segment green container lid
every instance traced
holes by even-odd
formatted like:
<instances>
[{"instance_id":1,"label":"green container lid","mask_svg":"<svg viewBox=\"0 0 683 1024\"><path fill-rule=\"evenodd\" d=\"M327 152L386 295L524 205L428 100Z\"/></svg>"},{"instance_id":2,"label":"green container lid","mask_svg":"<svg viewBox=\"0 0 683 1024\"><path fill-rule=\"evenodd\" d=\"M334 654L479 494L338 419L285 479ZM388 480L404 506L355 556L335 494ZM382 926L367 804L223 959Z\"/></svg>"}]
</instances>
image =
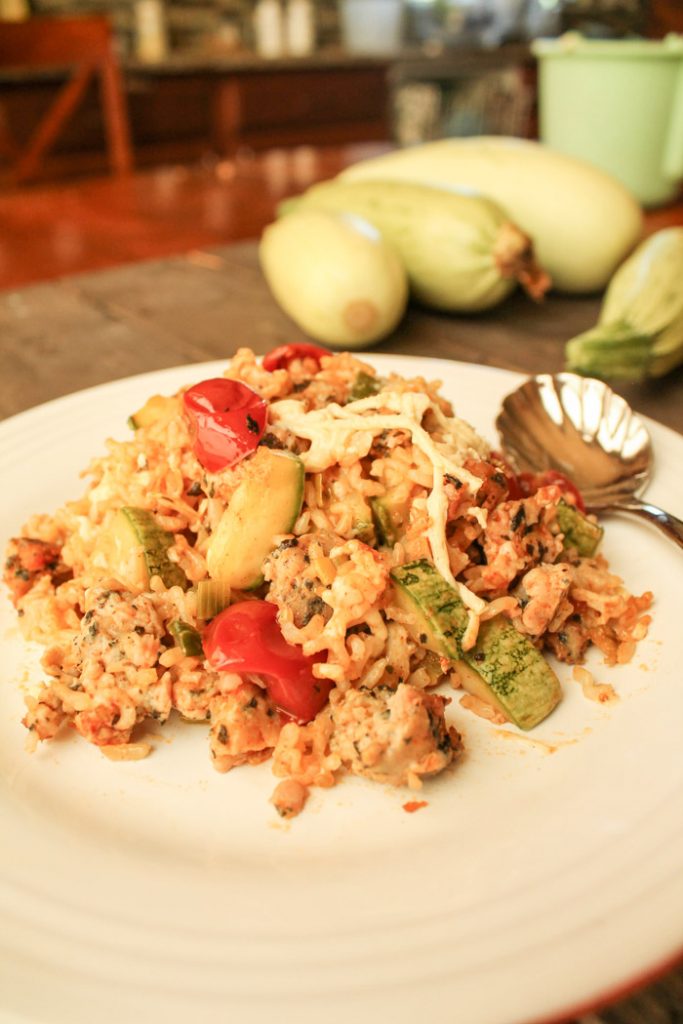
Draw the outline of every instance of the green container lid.
<instances>
[{"instance_id":1,"label":"green container lid","mask_svg":"<svg viewBox=\"0 0 683 1024\"><path fill-rule=\"evenodd\" d=\"M658 205L675 198L683 178L683 35L671 34L661 41L633 39L614 40L588 39L572 32L555 39L537 39L532 44L532 51L539 61L539 119L541 140L555 149L590 162L618 178L646 205Z\"/></svg>"},{"instance_id":2,"label":"green container lid","mask_svg":"<svg viewBox=\"0 0 683 1024\"><path fill-rule=\"evenodd\" d=\"M622 59L645 58L670 59L680 59L683 54L683 34L670 33L662 40L630 39L595 39L587 38L576 32L568 32L557 38L540 38L533 41L530 48L536 57L572 57L578 55L582 57Z\"/></svg>"}]
</instances>

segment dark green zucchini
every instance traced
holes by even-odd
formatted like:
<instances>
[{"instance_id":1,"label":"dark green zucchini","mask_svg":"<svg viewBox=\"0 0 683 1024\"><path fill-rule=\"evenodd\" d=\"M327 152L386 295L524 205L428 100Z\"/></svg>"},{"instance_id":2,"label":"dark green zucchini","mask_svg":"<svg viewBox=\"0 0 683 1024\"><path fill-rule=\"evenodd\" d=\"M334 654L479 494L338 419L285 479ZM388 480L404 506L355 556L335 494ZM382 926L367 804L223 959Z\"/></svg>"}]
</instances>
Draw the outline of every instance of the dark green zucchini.
<instances>
[{"instance_id":1,"label":"dark green zucchini","mask_svg":"<svg viewBox=\"0 0 683 1024\"><path fill-rule=\"evenodd\" d=\"M371 499L372 515L379 543L388 546L392 546L399 541L405 532L408 516L408 506L404 498L399 498L390 490L384 496Z\"/></svg>"},{"instance_id":2,"label":"dark green zucchini","mask_svg":"<svg viewBox=\"0 0 683 1024\"><path fill-rule=\"evenodd\" d=\"M360 400L376 394L380 391L382 384L381 379L373 376L363 371L359 371L356 376L349 392L349 402Z\"/></svg>"},{"instance_id":3,"label":"dark green zucchini","mask_svg":"<svg viewBox=\"0 0 683 1024\"><path fill-rule=\"evenodd\" d=\"M464 653L464 660L470 672L459 672L464 688L492 704L519 727L525 730L531 729L549 715L561 700L561 690L558 678L540 651L506 618L499 616L481 623L476 645Z\"/></svg>"},{"instance_id":4,"label":"dark green zucchini","mask_svg":"<svg viewBox=\"0 0 683 1024\"><path fill-rule=\"evenodd\" d=\"M574 506L561 499L557 506L556 521L563 535L563 546L565 550L575 549L580 556L593 557L601 541L604 531L599 525L593 522Z\"/></svg>"},{"instance_id":5,"label":"dark green zucchini","mask_svg":"<svg viewBox=\"0 0 683 1024\"><path fill-rule=\"evenodd\" d=\"M561 697L559 680L543 656L526 637L519 633L508 619L499 616L481 623L476 644L468 650L462 650L462 639L469 621L469 613L457 590L442 577L430 561L423 559L392 570L391 576L396 586L396 601L409 616L407 627L418 643L455 663L464 689L488 703L522 729L530 729L539 723L555 708Z\"/></svg>"},{"instance_id":6,"label":"dark green zucchini","mask_svg":"<svg viewBox=\"0 0 683 1024\"><path fill-rule=\"evenodd\" d=\"M201 637L199 631L183 620L175 619L169 625L169 630L177 645L181 650L184 655L194 657L203 657L204 655Z\"/></svg>"},{"instance_id":7,"label":"dark green zucchini","mask_svg":"<svg viewBox=\"0 0 683 1024\"><path fill-rule=\"evenodd\" d=\"M461 641L469 621L469 614L458 593L440 574L432 563L425 558L391 570L391 577L395 585L396 602L410 617L410 632L421 645L450 660L458 660L463 656Z\"/></svg>"}]
</instances>

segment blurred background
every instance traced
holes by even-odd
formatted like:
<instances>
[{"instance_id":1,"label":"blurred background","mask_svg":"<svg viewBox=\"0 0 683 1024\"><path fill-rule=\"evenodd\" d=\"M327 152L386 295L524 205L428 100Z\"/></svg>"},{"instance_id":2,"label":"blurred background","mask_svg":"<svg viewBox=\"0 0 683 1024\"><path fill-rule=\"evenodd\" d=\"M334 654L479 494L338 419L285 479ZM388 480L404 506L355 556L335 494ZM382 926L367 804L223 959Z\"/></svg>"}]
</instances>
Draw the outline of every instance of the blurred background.
<instances>
[{"instance_id":1,"label":"blurred background","mask_svg":"<svg viewBox=\"0 0 683 1024\"><path fill-rule=\"evenodd\" d=\"M683 30L683 5L675 0L114 0L0 0L0 288L63 273L255 236L272 215L276 199L337 172L349 162L386 147L411 145L439 137L490 134L538 137L538 64L530 41L576 31L592 39L661 38Z\"/></svg>"},{"instance_id":2,"label":"blurred background","mask_svg":"<svg viewBox=\"0 0 683 1024\"><path fill-rule=\"evenodd\" d=\"M669 0L282 0L0 0L0 19L15 20L58 15L106 15L112 22L116 55L121 67L136 167L210 158L246 149L260 151L273 146L378 141L410 144L445 135L502 134L533 136L536 131L535 65L527 43L536 36L556 36L572 28L592 37L660 36L683 27L683 4ZM13 70L6 54L0 82L4 135L3 156L23 143L55 94L63 75L43 65ZM92 82L76 115L65 125L37 175L43 179L106 170L107 162L96 82Z\"/></svg>"}]
</instances>

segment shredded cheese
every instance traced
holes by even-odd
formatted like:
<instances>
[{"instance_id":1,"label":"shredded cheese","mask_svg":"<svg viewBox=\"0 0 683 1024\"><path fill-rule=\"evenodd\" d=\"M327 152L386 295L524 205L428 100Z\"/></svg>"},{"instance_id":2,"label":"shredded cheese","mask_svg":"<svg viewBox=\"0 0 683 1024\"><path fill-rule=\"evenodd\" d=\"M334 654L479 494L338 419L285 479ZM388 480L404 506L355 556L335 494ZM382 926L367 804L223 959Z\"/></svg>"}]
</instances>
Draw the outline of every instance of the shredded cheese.
<instances>
[{"instance_id":1,"label":"shredded cheese","mask_svg":"<svg viewBox=\"0 0 683 1024\"><path fill-rule=\"evenodd\" d=\"M308 472L321 472L333 465L348 465L367 455L376 435L386 430L403 430L410 434L413 444L422 451L432 465L432 486L427 502L429 521L427 536L435 566L441 575L458 590L464 603L475 616L481 615L487 604L463 584L455 581L450 568L445 532L448 504L444 487L444 477L448 475L458 480L476 495L483 481L463 467L465 458L487 454L487 446L470 425L455 417L446 417L426 394L418 392L395 392L387 391L341 406L333 402L323 409L306 411L298 400L287 399L273 403L270 408L271 420L300 438L310 441L311 447L300 455ZM446 441L436 442L421 424L427 410L433 414Z\"/></svg>"},{"instance_id":2,"label":"shredded cheese","mask_svg":"<svg viewBox=\"0 0 683 1024\"><path fill-rule=\"evenodd\" d=\"M613 687L607 683L600 683L595 680L591 672L580 666L574 666L572 673L572 678L581 685L584 696L588 699L601 703L618 700L618 697Z\"/></svg>"}]
</instances>

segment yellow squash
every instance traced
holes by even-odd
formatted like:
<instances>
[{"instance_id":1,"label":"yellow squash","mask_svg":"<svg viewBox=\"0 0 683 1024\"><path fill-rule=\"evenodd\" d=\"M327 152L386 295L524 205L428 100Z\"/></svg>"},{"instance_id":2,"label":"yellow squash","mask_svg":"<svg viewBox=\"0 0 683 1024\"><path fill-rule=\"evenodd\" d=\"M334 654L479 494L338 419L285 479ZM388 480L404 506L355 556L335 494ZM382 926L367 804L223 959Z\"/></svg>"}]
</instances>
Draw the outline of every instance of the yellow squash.
<instances>
[{"instance_id":1,"label":"yellow squash","mask_svg":"<svg viewBox=\"0 0 683 1024\"><path fill-rule=\"evenodd\" d=\"M639 204L620 182L589 164L554 151L537 142L503 137L475 137L463 139L445 139L401 150L355 164L340 175L343 181L367 181L375 179L416 182L439 187L470 189L497 202L515 224L531 237L538 261L549 274L556 289L572 293L592 292L604 287L618 266L638 241L642 230L642 214Z\"/></svg>"},{"instance_id":2,"label":"yellow squash","mask_svg":"<svg viewBox=\"0 0 683 1024\"><path fill-rule=\"evenodd\" d=\"M374 227L357 217L304 209L271 224L264 231L259 250L260 263L267 282L275 298L286 313L310 336L329 345L359 350L389 334L399 322L406 308L408 293L406 272L398 256Z\"/></svg>"},{"instance_id":3,"label":"yellow squash","mask_svg":"<svg viewBox=\"0 0 683 1024\"><path fill-rule=\"evenodd\" d=\"M316 185L302 196L282 203L281 212L306 209L355 214L370 222L396 250L405 266L413 296L427 306L450 312L475 312L493 307L505 298L519 282L535 298L540 298L549 285L549 278L535 263L532 242L493 200L456 191L407 182L371 180L346 182L337 180Z\"/></svg>"}]
</instances>

